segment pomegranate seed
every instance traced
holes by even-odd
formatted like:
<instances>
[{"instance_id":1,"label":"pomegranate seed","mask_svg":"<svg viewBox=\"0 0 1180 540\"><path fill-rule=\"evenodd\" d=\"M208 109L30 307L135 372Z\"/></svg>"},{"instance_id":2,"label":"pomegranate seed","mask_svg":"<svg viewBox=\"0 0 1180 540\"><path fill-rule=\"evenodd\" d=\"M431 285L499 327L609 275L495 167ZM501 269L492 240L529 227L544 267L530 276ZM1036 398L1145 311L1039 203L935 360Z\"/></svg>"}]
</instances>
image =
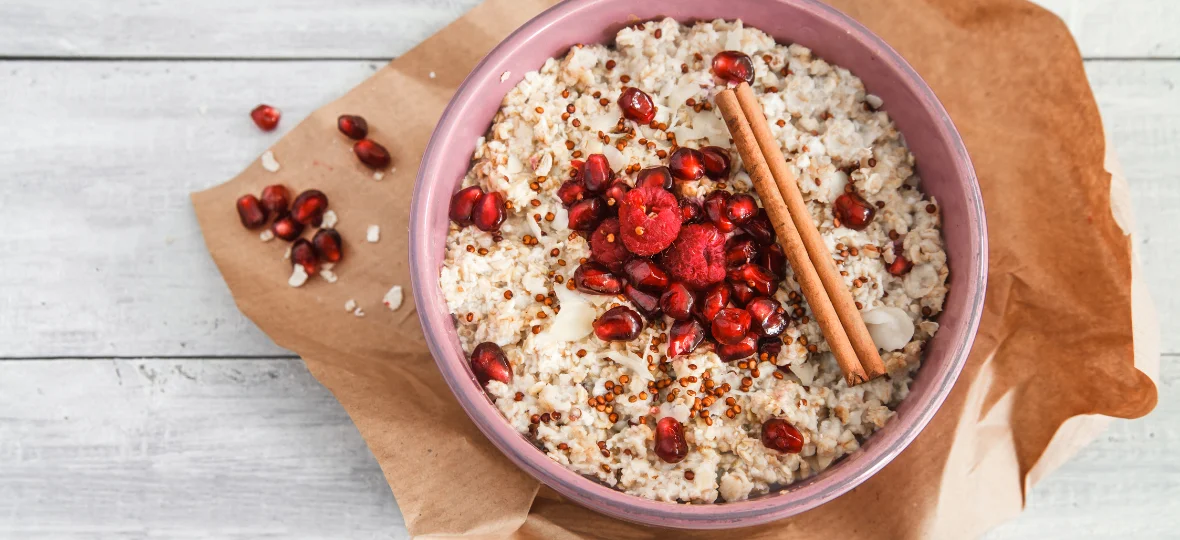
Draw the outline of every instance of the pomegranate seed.
<instances>
[{"instance_id":1,"label":"pomegranate seed","mask_svg":"<svg viewBox=\"0 0 1180 540\"><path fill-rule=\"evenodd\" d=\"M289 192L285 186L277 184L265 187L262 191L261 196L262 206L275 215L277 215L288 212L290 199Z\"/></svg>"},{"instance_id":2,"label":"pomegranate seed","mask_svg":"<svg viewBox=\"0 0 1180 540\"><path fill-rule=\"evenodd\" d=\"M603 315L593 322L594 333L601 341L630 341L638 337L643 328L643 320L637 312L626 306L618 306L606 311Z\"/></svg>"},{"instance_id":3,"label":"pomegranate seed","mask_svg":"<svg viewBox=\"0 0 1180 540\"><path fill-rule=\"evenodd\" d=\"M681 180L692 181L700 179L705 175L704 160L703 156L699 150L685 147L681 147L672 153L669 159L669 168L674 177Z\"/></svg>"},{"instance_id":4,"label":"pomegranate seed","mask_svg":"<svg viewBox=\"0 0 1180 540\"><path fill-rule=\"evenodd\" d=\"M657 456L663 461L669 463L677 463L681 461L687 456L688 448L682 424L673 417L664 417L657 422L654 438L654 449Z\"/></svg>"},{"instance_id":5,"label":"pomegranate seed","mask_svg":"<svg viewBox=\"0 0 1180 540\"><path fill-rule=\"evenodd\" d=\"M686 225L699 222L703 216L703 211L701 205L697 200L685 198L680 201L680 207L682 220L682 224Z\"/></svg>"},{"instance_id":6,"label":"pomegranate seed","mask_svg":"<svg viewBox=\"0 0 1180 540\"><path fill-rule=\"evenodd\" d=\"M342 115L338 117L337 124L339 131L349 138L356 140L361 140L366 138L368 133L367 121L363 117L356 115Z\"/></svg>"},{"instance_id":7,"label":"pomegranate seed","mask_svg":"<svg viewBox=\"0 0 1180 540\"><path fill-rule=\"evenodd\" d=\"M698 320L690 319L674 322L670 329L668 336L668 343L666 355L670 358L693 352L705 339L705 330Z\"/></svg>"},{"instance_id":8,"label":"pomegranate seed","mask_svg":"<svg viewBox=\"0 0 1180 540\"><path fill-rule=\"evenodd\" d=\"M758 254L758 248L756 243L750 236L734 236L728 242L726 248L726 259L727 267L732 268L737 268L743 265L754 261Z\"/></svg>"},{"instance_id":9,"label":"pomegranate seed","mask_svg":"<svg viewBox=\"0 0 1180 540\"><path fill-rule=\"evenodd\" d=\"M342 240L340 235L335 229L320 229L313 237L312 244L317 254L321 260L331 263L338 263L342 258Z\"/></svg>"},{"instance_id":10,"label":"pomegranate seed","mask_svg":"<svg viewBox=\"0 0 1180 540\"><path fill-rule=\"evenodd\" d=\"M767 246L774 243L776 238L776 233L770 220L765 208L760 208L754 216L742 225L743 230L752 236L759 245Z\"/></svg>"},{"instance_id":11,"label":"pomegranate seed","mask_svg":"<svg viewBox=\"0 0 1180 540\"><path fill-rule=\"evenodd\" d=\"M836 200L833 207L833 212L844 227L856 230L863 230L869 225L875 216L876 208L857 193L842 193Z\"/></svg>"},{"instance_id":12,"label":"pomegranate seed","mask_svg":"<svg viewBox=\"0 0 1180 540\"><path fill-rule=\"evenodd\" d=\"M736 228L736 224L732 222L727 215L726 208L731 195L728 191L720 190L712 192L706 196L703 206L707 218L716 226L719 231L727 233L732 231Z\"/></svg>"},{"instance_id":13,"label":"pomegranate seed","mask_svg":"<svg viewBox=\"0 0 1180 540\"><path fill-rule=\"evenodd\" d=\"M654 119L656 112L656 108L652 99L648 94L634 87L631 87L624 90L617 101L625 117L638 123L644 125L649 124Z\"/></svg>"},{"instance_id":14,"label":"pomegranate seed","mask_svg":"<svg viewBox=\"0 0 1180 540\"><path fill-rule=\"evenodd\" d=\"M647 259L638 258L628 261L624 266L624 272L629 282L640 288L645 290L659 292L665 290L669 284L669 278L666 272L655 263Z\"/></svg>"},{"instance_id":15,"label":"pomegranate seed","mask_svg":"<svg viewBox=\"0 0 1180 540\"><path fill-rule=\"evenodd\" d=\"M264 131L271 131L276 128L281 118L281 111L269 105L261 104L252 110L250 114L257 127Z\"/></svg>"},{"instance_id":16,"label":"pomegranate seed","mask_svg":"<svg viewBox=\"0 0 1180 540\"><path fill-rule=\"evenodd\" d=\"M777 300L765 296L751 300L745 307L752 317L752 329L762 337L774 337L780 335L785 329L788 322L785 310Z\"/></svg>"},{"instance_id":17,"label":"pomegranate seed","mask_svg":"<svg viewBox=\"0 0 1180 540\"><path fill-rule=\"evenodd\" d=\"M605 201L608 208L617 211L624 195L631 190L631 186L622 180L615 180L606 190L603 195Z\"/></svg>"},{"instance_id":18,"label":"pomegranate seed","mask_svg":"<svg viewBox=\"0 0 1180 540\"><path fill-rule=\"evenodd\" d=\"M744 308L748 303L759 296L757 291L747 285L746 283L736 282L731 284L733 292L731 298L731 302L736 306Z\"/></svg>"},{"instance_id":19,"label":"pomegranate seed","mask_svg":"<svg viewBox=\"0 0 1180 540\"><path fill-rule=\"evenodd\" d=\"M714 285L707 290L702 300L701 310L702 320L707 323L711 323L717 315L729 302L732 294L732 290L729 284L722 282Z\"/></svg>"},{"instance_id":20,"label":"pomegranate seed","mask_svg":"<svg viewBox=\"0 0 1180 540\"><path fill-rule=\"evenodd\" d=\"M726 203L725 212L730 221L738 225L743 225L752 219L758 211L757 202L752 196L744 193L739 193L731 196Z\"/></svg>"},{"instance_id":21,"label":"pomegranate seed","mask_svg":"<svg viewBox=\"0 0 1180 540\"><path fill-rule=\"evenodd\" d=\"M391 164L391 157L388 151L384 146L369 139L364 139L355 143L353 149L355 154L360 161L367 166L373 169L385 169Z\"/></svg>"},{"instance_id":22,"label":"pomegranate seed","mask_svg":"<svg viewBox=\"0 0 1180 540\"><path fill-rule=\"evenodd\" d=\"M742 340L749 331L752 320L750 313L742 309L734 308L724 308L719 311L712 321L710 330L715 340L723 344L733 344Z\"/></svg>"},{"instance_id":23,"label":"pomegranate seed","mask_svg":"<svg viewBox=\"0 0 1180 540\"><path fill-rule=\"evenodd\" d=\"M746 82L753 85L754 69L752 61L749 56L738 51L724 51L717 54L712 61L712 70L714 75L731 83Z\"/></svg>"},{"instance_id":24,"label":"pomegranate seed","mask_svg":"<svg viewBox=\"0 0 1180 540\"><path fill-rule=\"evenodd\" d=\"M328 200L325 194L318 190L306 190L296 197L291 207L291 216L297 221L303 224L308 225L319 226L322 221L323 213L328 209Z\"/></svg>"},{"instance_id":25,"label":"pomegranate seed","mask_svg":"<svg viewBox=\"0 0 1180 540\"><path fill-rule=\"evenodd\" d=\"M757 352L758 344L758 336L754 333L749 333L734 344L718 344L715 351L722 361L728 362L745 358L752 356Z\"/></svg>"},{"instance_id":26,"label":"pomegranate seed","mask_svg":"<svg viewBox=\"0 0 1180 540\"><path fill-rule=\"evenodd\" d=\"M450 219L461 226L466 226L472 224L472 216L473 210L477 202L484 194L483 189L479 186L471 186L460 190L453 195L450 201L449 210L448 214Z\"/></svg>"},{"instance_id":27,"label":"pomegranate seed","mask_svg":"<svg viewBox=\"0 0 1180 540\"><path fill-rule=\"evenodd\" d=\"M570 162L570 169L573 174L572 178L580 180L584 165L585 161L578 159L571 159Z\"/></svg>"},{"instance_id":28,"label":"pomegranate seed","mask_svg":"<svg viewBox=\"0 0 1180 540\"><path fill-rule=\"evenodd\" d=\"M506 205L503 196L498 192L490 192L482 195L476 202L471 213L471 219L473 224L482 231L490 232L498 230L507 217Z\"/></svg>"},{"instance_id":29,"label":"pomegranate seed","mask_svg":"<svg viewBox=\"0 0 1180 540\"><path fill-rule=\"evenodd\" d=\"M787 267L787 260L785 254L779 244L771 244L761 251L756 262L781 279L786 277Z\"/></svg>"},{"instance_id":30,"label":"pomegranate seed","mask_svg":"<svg viewBox=\"0 0 1180 540\"><path fill-rule=\"evenodd\" d=\"M606 204L600 199L596 197L583 200L571 206L568 212L568 225L570 229L577 231L590 231L594 230L606 215Z\"/></svg>"},{"instance_id":31,"label":"pomegranate seed","mask_svg":"<svg viewBox=\"0 0 1180 540\"><path fill-rule=\"evenodd\" d=\"M574 180L570 179L563 183L557 191L558 198L562 201L563 205L567 208L579 201L583 200L587 193L585 186L580 180Z\"/></svg>"},{"instance_id":32,"label":"pomegranate seed","mask_svg":"<svg viewBox=\"0 0 1180 540\"><path fill-rule=\"evenodd\" d=\"M682 283L677 282L671 284L660 299L660 305L664 313L670 317L678 321L683 321L690 320L695 302L695 297L691 290Z\"/></svg>"},{"instance_id":33,"label":"pomegranate seed","mask_svg":"<svg viewBox=\"0 0 1180 540\"><path fill-rule=\"evenodd\" d=\"M660 298L654 295L648 293L628 283L623 287L623 293L648 320L654 319L660 315Z\"/></svg>"},{"instance_id":34,"label":"pomegranate seed","mask_svg":"<svg viewBox=\"0 0 1180 540\"><path fill-rule=\"evenodd\" d=\"M795 427L783 419L773 418L762 424L761 439L764 446L779 452L795 454L801 452L804 444L803 436Z\"/></svg>"},{"instance_id":35,"label":"pomegranate seed","mask_svg":"<svg viewBox=\"0 0 1180 540\"><path fill-rule=\"evenodd\" d=\"M890 274L896 276L901 276L906 274L912 269L912 265L903 255L895 255L894 261L888 265L887 269Z\"/></svg>"},{"instance_id":36,"label":"pomegranate seed","mask_svg":"<svg viewBox=\"0 0 1180 540\"><path fill-rule=\"evenodd\" d=\"M314 275L318 272L318 258L311 243L302 238L295 241L291 249L291 259L293 263L301 265L309 276Z\"/></svg>"},{"instance_id":37,"label":"pomegranate seed","mask_svg":"<svg viewBox=\"0 0 1180 540\"><path fill-rule=\"evenodd\" d=\"M493 342L483 342L476 346L470 357L470 365L473 373L481 386L486 386L490 381L495 380L507 384L512 381L512 369L502 349Z\"/></svg>"},{"instance_id":38,"label":"pomegranate seed","mask_svg":"<svg viewBox=\"0 0 1180 540\"><path fill-rule=\"evenodd\" d=\"M763 296L771 296L777 288L778 284L778 279L768 270L756 264L750 263L729 271L728 276L729 281L739 283L743 283L753 289L759 294Z\"/></svg>"},{"instance_id":39,"label":"pomegranate seed","mask_svg":"<svg viewBox=\"0 0 1180 540\"><path fill-rule=\"evenodd\" d=\"M723 180L728 179L731 168L731 159L729 151L723 148L715 146L708 146L700 149L702 156L705 173L710 179L717 180Z\"/></svg>"},{"instance_id":40,"label":"pomegranate seed","mask_svg":"<svg viewBox=\"0 0 1180 540\"><path fill-rule=\"evenodd\" d=\"M276 237L286 241L293 241L301 235L305 227L304 224L297 221L289 214L281 214L274 222L271 227L271 230Z\"/></svg>"},{"instance_id":41,"label":"pomegranate seed","mask_svg":"<svg viewBox=\"0 0 1180 540\"><path fill-rule=\"evenodd\" d=\"M658 166L640 170L637 174L636 179L636 187L643 187L647 186L658 187L668 191L672 190L674 183L672 174L668 167L662 166Z\"/></svg>"},{"instance_id":42,"label":"pomegranate seed","mask_svg":"<svg viewBox=\"0 0 1180 540\"><path fill-rule=\"evenodd\" d=\"M609 162L604 154L594 154L588 156L582 168L582 180L587 190L595 193L599 193L605 190L610 184L614 178L614 172L610 167Z\"/></svg>"},{"instance_id":43,"label":"pomegranate seed","mask_svg":"<svg viewBox=\"0 0 1180 540\"><path fill-rule=\"evenodd\" d=\"M248 229L254 229L260 227L265 224L268 217L267 209L260 203L259 199L252 194L248 194L241 197L237 200L236 205L242 225Z\"/></svg>"},{"instance_id":44,"label":"pomegranate seed","mask_svg":"<svg viewBox=\"0 0 1180 540\"><path fill-rule=\"evenodd\" d=\"M623 287L622 280L612 273L603 265L593 262L587 262L580 265L573 276L577 289L590 294L611 295L616 295L620 293Z\"/></svg>"}]
</instances>

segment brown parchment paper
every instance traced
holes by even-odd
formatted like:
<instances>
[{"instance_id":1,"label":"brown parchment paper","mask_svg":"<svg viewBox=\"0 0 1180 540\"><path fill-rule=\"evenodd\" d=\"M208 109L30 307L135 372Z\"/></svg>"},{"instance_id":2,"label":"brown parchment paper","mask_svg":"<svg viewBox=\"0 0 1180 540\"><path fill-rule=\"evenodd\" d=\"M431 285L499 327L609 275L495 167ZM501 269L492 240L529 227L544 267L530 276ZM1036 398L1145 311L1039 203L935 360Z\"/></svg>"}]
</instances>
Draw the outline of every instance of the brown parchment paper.
<instances>
[{"instance_id":1,"label":"brown parchment paper","mask_svg":"<svg viewBox=\"0 0 1180 540\"><path fill-rule=\"evenodd\" d=\"M1076 47L1061 20L1024 0L835 0L831 3L872 29L902 53L935 90L961 131L976 167L985 201L990 237L990 279L983 321L969 362L947 402L924 432L902 455L862 486L817 510L768 525L720 534L764 538L955 538L975 535L1021 511L1026 490L1098 433L1108 417L1132 418L1146 414L1156 403L1156 389L1148 375L1158 363L1158 330L1140 280L1134 283L1124 182L1104 169L1106 147L1099 115ZM537 538L611 537L646 538L668 533L607 518L569 503L516 468L487 441L456 404L427 350L409 292L408 211L418 160L448 98L483 54L553 0L488 0L339 99L315 112L272 148L282 170L270 174L257 161L228 183L193 195L194 206L209 249L241 310L279 344L301 354L313 375L333 392L353 419L383 469L411 533L417 536L469 536ZM240 226L233 203L238 196L278 181L297 191L314 187L327 192L346 245L346 260L335 269L341 280L333 285L315 278L299 290L288 287L282 242L263 243ZM344 112L364 115L374 138L391 149L396 169L377 182L355 159L335 128L335 118ZM392 284L404 287L407 303L394 313L381 306L381 297ZM358 319L342 310L347 299L356 299L367 315ZM380 225L381 242L365 243L365 228Z\"/></svg>"}]
</instances>

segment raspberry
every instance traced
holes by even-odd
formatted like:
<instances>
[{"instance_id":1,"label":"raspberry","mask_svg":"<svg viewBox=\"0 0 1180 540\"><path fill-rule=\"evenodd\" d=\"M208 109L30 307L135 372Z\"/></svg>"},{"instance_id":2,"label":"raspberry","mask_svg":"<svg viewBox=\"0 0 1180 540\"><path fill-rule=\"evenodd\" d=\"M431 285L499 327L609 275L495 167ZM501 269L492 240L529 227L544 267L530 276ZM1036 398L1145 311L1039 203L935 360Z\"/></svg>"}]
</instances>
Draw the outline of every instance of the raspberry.
<instances>
[{"instance_id":1,"label":"raspberry","mask_svg":"<svg viewBox=\"0 0 1180 540\"><path fill-rule=\"evenodd\" d=\"M590 248L592 259L606 266L614 272L622 271L623 264L633 257L624 245L620 233L619 219L609 218L601 223L590 237Z\"/></svg>"},{"instance_id":2,"label":"raspberry","mask_svg":"<svg viewBox=\"0 0 1180 540\"><path fill-rule=\"evenodd\" d=\"M663 267L675 280L680 281L695 289L703 289L726 278L725 236L711 223L686 225L676 240L663 255Z\"/></svg>"},{"instance_id":3,"label":"raspberry","mask_svg":"<svg viewBox=\"0 0 1180 540\"><path fill-rule=\"evenodd\" d=\"M624 244L631 252L641 256L651 256L662 251L675 241L681 229L681 215L678 201L674 195L658 187L639 187L628 192L624 197L619 209L619 218Z\"/></svg>"}]
</instances>

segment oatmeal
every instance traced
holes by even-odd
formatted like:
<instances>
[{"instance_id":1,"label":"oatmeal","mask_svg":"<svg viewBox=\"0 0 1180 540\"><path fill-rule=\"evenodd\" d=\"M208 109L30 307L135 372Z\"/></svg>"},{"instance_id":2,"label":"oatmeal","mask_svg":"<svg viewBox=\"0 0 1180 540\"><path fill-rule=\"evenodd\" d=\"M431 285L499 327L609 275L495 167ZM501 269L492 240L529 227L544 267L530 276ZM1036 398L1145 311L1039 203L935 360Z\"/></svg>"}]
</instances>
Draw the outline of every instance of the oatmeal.
<instances>
[{"instance_id":1,"label":"oatmeal","mask_svg":"<svg viewBox=\"0 0 1180 540\"><path fill-rule=\"evenodd\" d=\"M783 45L740 22L712 21L686 26L669 19L622 29L614 46L577 46L528 75L508 93L487 135L478 141L471 168L450 206L451 226L439 281L475 374L507 421L559 464L622 491L661 501L702 503L743 500L816 474L852 451L887 422L907 392L924 344L937 332L948 276L937 202L923 193L903 137L857 77L795 45ZM712 98L734 77L750 82L796 175L807 205L889 369L889 375L849 388L794 278Z\"/></svg>"}]
</instances>

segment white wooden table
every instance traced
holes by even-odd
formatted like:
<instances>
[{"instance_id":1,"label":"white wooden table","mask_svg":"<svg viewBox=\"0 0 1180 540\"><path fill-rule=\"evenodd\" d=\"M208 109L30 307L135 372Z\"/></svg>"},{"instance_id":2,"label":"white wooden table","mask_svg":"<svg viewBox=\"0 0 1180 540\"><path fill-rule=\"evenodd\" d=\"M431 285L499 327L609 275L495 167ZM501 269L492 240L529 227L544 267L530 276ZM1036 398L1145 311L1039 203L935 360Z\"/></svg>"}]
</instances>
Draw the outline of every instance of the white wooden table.
<instances>
[{"instance_id":1,"label":"white wooden table","mask_svg":"<svg viewBox=\"0 0 1180 540\"><path fill-rule=\"evenodd\" d=\"M372 456L338 404L289 352L277 347L238 312L204 247L186 194L230 178L310 111L350 88L382 65L472 7L479 0L204 0L200 2L6 0L0 4L0 205L5 225L0 235L0 535L5 538L269 537L405 538L404 522ZM1180 264L1180 34L1180 7L1175 0L1040 0L1067 21L1080 43L1094 91L1132 187L1139 246L1164 328L1161 402L1154 415L1120 423L1032 493L1026 514L990 534L991 538L1160 538L1180 535L1180 403L1175 399L1180 382L1180 292L1173 267ZM245 114L260 101L276 104L285 112L279 132L263 136Z\"/></svg>"}]
</instances>

